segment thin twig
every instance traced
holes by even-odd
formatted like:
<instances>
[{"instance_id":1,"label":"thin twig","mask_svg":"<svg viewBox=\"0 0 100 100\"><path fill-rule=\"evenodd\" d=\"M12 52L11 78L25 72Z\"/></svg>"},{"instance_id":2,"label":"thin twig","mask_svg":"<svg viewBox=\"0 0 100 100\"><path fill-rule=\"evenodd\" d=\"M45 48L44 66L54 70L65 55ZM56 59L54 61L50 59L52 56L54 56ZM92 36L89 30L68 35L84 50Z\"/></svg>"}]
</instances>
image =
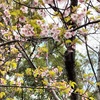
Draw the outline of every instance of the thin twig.
<instances>
[{"instance_id":1,"label":"thin twig","mask_svg":"<svg viewBox=\"0 0 100 100\"><path fill-rule=\"evenodd\" d=\"M75 31L88 25L98 23L100 22L100 20L96 20L96 21L89 22L78 27L71 30L72 31L70 32Z\"/></svg>"}]
</instances>

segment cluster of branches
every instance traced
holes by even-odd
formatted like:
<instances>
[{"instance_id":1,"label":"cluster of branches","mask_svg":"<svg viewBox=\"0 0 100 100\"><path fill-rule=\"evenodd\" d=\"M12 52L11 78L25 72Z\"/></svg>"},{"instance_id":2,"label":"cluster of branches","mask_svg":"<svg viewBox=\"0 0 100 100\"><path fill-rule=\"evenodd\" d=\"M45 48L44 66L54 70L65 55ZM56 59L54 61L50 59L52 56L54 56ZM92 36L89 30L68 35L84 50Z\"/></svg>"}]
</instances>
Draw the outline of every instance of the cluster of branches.
<instances>
[{"instance_id":1,"label":"cluster of branches","mask_svg":"<svg viewBox=\"0 0 100 100\"><path fill-rule=\"evenodd\" d=\"M82 25L78 26L76 24L73 20L69 20L67 23L65 20L64 14L66 10L70 8L71 11L67 17L74 13L72 9L78 5L78 0L68 0L66 3L66 5L64 9L58 7L57 0L53 0L53 4L48 4L48 6L47 8L44 4L44 6L36 7L30 6L20 2L21 1L13 0L13 2L20 5L25 6L31 9L39 10L42 9L47 11L48 13L48 15L52 16L56 16L60 14L60 20L63 25L63 27L67 30L69 29L67 28L71 25L70 33L71 32L76 31L76 33L79 29L83 28L87 28L88 25L92 24L96 24L100 22L100 20L98 20L92 21L88 20L88 16L86 16L86 18L84 22L86 22ZM1 40L0 47L5 47L7 45L15 44L16 46L16 47L27 61L32 68L35 69L37 68L31 60L27 53L26 53L25 49L22 45L21 43L31 42L31 43L34 48L32 52L34 52L37 44L38 42L47 41L51 39L53 41L55 40L51 37L46 37L42 38L32 37L25 38L25 40L24 41L20 40L17 40L15 39L11 41L7 41L3 38L2 37L1 35L0 38L0 42ZM73 50L72 45L68 46L65 43L66 49L65 54L61 54L65 57L65 65L66 69L65 67L68 76L68 80L75 81L77 83L75 68L75 50ZM92 71L93 71L96 82L98 82L98 81L95 70L94 71L94 67L90 58L90 56L88 48L89 48L98 54L98 52L93 49L95 48L90 47L87 42L86 37L87 39L88 34L82 35L84 37L84 41L81 37L80 39L80 36L77 32L77 34L69 39L69 40L73 41L76 37L86 45L87 57L88 55L89 62L91 66ZM87 3L87 9L89 9L89 7L96 8L93 5L91 0L89 1L91 2ZM54 96L55 100L60 100L56 93L54 92L56 91L52 91L52 95ZM73 100L77 100L77 94L72 93L74 94L71 95L71 99ZM56 14L52 14L49 10L51 9L56 12L57 12ZM9 6L9 0L6 0L6 1L8 4ZM1 87L8 87L10 86L5 86L1 85ZM57 47L54 46L54 49L58 47L59 45L55 46ZM100 91L100 87L98 87L99 93ZM28 88L26 87L19 87L22 88ZM74 52L68 52L72 50ZM97 32L93 33L93 34L97 34L95 33ZM71 66L72 68L72 69L70 68ZM21 34L20 36L22 37ZM13 86L16 87L18 86ZM11 87L13 87L12 85ZM29 88L31 88L30 86Z\"/></svg>"}]
</instances>

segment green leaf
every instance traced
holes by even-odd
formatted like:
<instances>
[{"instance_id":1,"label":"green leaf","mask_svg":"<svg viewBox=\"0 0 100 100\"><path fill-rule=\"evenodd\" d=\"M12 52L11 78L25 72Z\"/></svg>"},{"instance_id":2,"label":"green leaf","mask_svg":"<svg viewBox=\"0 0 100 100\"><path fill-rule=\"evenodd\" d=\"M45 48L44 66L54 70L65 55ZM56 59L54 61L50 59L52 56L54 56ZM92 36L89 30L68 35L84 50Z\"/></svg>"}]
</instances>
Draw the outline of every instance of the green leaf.
<instances>
[{"instance_id":1,"label":"green leaf","mask_svg":"<svg viewBox=\"0 0 100 100\"><path fill-rule=\"evenodd\" d=\"M89 97L90 100L96 100L92 97Z\"/></svg>"},{"instance_id":2,"label":"green leaf","mask_svg":"<svg viewBox=\"0 0 100 100\"><path fill-rule=\"evenodd\" d=\"M5 92L0 92L0 99L1 99L5 96Z\"/></svg>"},{"instance_id":3,"label":"green leaf","mask_svg":"<svg viewBox=\"0 0 100 100\"><path fill-rule=\"evenodd\" d=\"M66 40L65 43L68 44L72 42L71 40Z\"/></svg>"},{"instance_id":4,"label":"green leaf","mask_svg":"<svg viewBox=\"0 0 100 100\"><path fill-rule=\"evenodd\" d=\"M19 10L13 10L13 11L9 13L14 16L19 16L21 13L21 11Z\"/></svg>"},{"instance_id":5,"label":"green leaf","mask_svg":"<svg viewBox=\"0 0 100 100\"><path fill-rule=\"evenodd\" d=\"M83 43L77 38L75 39L74 39L72 43L75 44L77 43L81 45Z\"/></svg>"},{"instance_id":6,"label":"green leaf","mask_svg":"<svg viewBox=\"0 0 100 100\"><path fill-rule=\"evenodd\" d=\"M69 83L71 87L72 86L74 89L75 85L78 85L74 82L70 81Z\"/></svg>"}]
</instances>

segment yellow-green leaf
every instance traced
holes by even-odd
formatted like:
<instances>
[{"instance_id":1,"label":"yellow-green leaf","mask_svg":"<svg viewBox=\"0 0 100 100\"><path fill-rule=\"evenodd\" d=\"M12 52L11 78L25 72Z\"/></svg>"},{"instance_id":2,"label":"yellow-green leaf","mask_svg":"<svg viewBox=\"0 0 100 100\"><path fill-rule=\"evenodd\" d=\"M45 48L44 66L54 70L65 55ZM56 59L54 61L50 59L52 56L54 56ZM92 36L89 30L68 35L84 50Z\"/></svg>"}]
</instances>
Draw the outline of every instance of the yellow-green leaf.
<instances>
[{"instance_id":1,"label":"yellow-green leaf","mask_svg":"<svg viewBox=\"0 0 100 100\"><path fill-rule=\"evenodd\" d=\"M70 87L71 85L74 89L75 85L78 85L74 82L70 81L69 83Z\"/></svg>"},{"instance_id":2,"label":"yellow-green leaf","mask_svg":"<svg viewBox=\"0 0 100 100\"><path fill-rule=\"evenodd\" d=\"M99 86L100 86L100 82L97 82L96 85Z\"/></svg>"},{"instance_id":3,"label":"yellow-green leaf","mask_svg":"<svg viewBox=\"0 0 100 100\"><path fill-rule=\"evenodd\" d=\"M1 99L5 96L5 92L0 92L0 99Z\"/></svg>"},{"instance_id":4,"label":"yellow-green leaf","mask_svg":"<svg viewBox=\"0 0 100 100\"><path fill-rule=\"evenodd\" d=\"M4 27L4 24L0 22L0 26L3 27Z\"/></svg>"},{"instance_id":5,"label":"yellow-green leaf","mask_svg":"<svg viewBox=\"0 0 100 100\"><path fill-rule=\"evenodd\" d=\"M48 85L48 81L49 80L45 79L42 81L44 85Z\"/></svg>"},{"instance_id":6,"label":"yellow-green leaf","mask_svg":"<svg viewBox=\"0 0 100 100\"><path fill-rule=\"evenodd\" d=\"M66 40L66 42L64 43L68 44L72 42L71 40Z\"/></svg>"},{"instance_id":7,"label":"yellow-green leaf","mask_svg":"<svg viewBox=\"0 0 100 100\"><path fill-rule=\"evenodd\" d=\"M32 69L31 68L27 68L25 71L27 75L32 75Z\"/></svg>"},{"instance_id":8,"label":"yellow-green leaf","mask_svg":"<svg viewBox=\"0 0 100 100\"><path fill-rule=\"evenodd\" d=\"M96 100L92 97L89 97L90 100Z\"/></svg>"},{"instance_id":9,"label":"yellow-green leaf","mask_svg":"<svg viewBox=\"0 0 100 100\"><path fill-rule=\"evenodd\" d=\"M49 71L49 75L52 77L53 77L57 74L53 71Z\"/></svg>"},{"instance_id":10,"label":"yellow-green leaf","mask_svg":"<svg viewBox=\"0 0 100 100\"><path fill-rule=\"evenodd\" d=\"M62 72L63 68L61 66L57 66L59 72Z\"/></svg>"},{"instance_id":11,"label":"yellow-green leaf","mask_svg":"<svg viewBox=\"0 0 100 100\"><path fill-rule=\"evenodd\" d=\"M5 100L15 100L12 98L8 98Z\"/></svg>"}]
</instances>

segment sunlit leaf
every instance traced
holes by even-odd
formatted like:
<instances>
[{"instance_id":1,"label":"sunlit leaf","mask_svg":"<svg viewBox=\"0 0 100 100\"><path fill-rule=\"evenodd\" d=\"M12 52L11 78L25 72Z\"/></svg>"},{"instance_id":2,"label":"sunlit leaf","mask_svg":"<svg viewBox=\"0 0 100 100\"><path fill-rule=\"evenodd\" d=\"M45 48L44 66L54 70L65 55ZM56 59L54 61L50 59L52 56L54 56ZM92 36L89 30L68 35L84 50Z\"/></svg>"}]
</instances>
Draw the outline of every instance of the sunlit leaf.
<instances>
[{"instance_id":1,"label":"sunlit leaf","mask_svg":"<svg viewBox=\"0 0 100 100\"><path fill-rule=\"evenodd\" d=\"M77 84L74 82L70 81L69 84L71 86L74 88Z\"/></svg>"},{"instance_id":2,"label":"sunlit leaf","mask_svg":"<svg viewBox=\"0 0 100 100\"><path fill-rule=\"evenodd\" d=\"M5 96L5 92L0 92L0 99L1 99Z\"/></svg>"}]
</instances>

